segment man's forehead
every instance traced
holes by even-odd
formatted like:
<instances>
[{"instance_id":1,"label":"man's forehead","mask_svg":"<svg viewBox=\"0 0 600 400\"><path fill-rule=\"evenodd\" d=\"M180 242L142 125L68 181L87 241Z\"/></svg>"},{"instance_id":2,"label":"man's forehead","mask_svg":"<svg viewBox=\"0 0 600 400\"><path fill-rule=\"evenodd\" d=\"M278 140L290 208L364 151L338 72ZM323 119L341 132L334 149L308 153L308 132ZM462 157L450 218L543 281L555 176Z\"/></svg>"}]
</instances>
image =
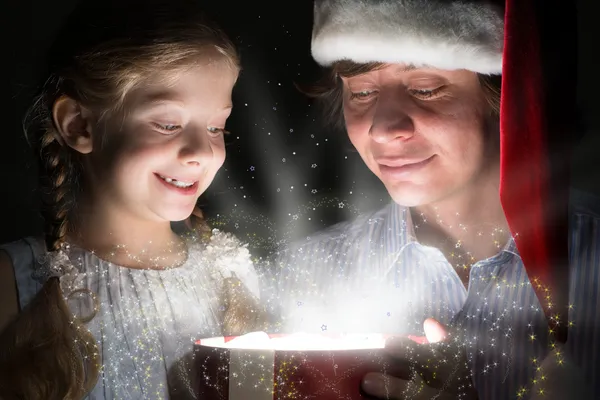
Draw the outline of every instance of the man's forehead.
<instances>
[{"instance_id":1,"label":"man's forehead","mask_svg":"<svg viewBox=\"0 0 600 400\"><path fill-rule=\"evenodd\" d=\"M424 67L417 67L416 65L412 64L391 64L389 66L398 72L406 72L413 71L419 69Z\"/></svg>"},{"instance_id":2,"label":"man's forehead","mask_svg":"<svg viewBox=\"0 0 600 400\"><path fill-rule=\"evenodd\" d=\"M387 70L395 74L399 74L424 69L431 69L431 67L425 66L418 66L414 64L400 63L396 64L384 63L345 63L337 66L336 71L341 78L349 78L355 76L366 74L382 70Z\"/></svg>"}]
</instances>

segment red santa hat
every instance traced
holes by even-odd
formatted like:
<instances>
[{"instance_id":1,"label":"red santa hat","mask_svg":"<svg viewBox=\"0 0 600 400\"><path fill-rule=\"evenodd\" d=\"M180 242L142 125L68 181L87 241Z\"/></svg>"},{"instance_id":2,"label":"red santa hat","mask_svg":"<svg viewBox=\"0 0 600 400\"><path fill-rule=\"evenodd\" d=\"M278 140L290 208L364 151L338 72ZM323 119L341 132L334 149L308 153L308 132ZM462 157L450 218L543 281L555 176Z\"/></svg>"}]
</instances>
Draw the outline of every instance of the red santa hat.
<instances>
[{"instance_id":1,"label":"red santa hat","mask_svg":"<svg viewBox=\"0 0 600 400\"><path fill-rule=\"evenodd\" d=\"M379 62L424 65L441 69L465 69L484 74L502 74L501 123L501 178L500 195L505 214L527 272L558 341L566 341L568 293L568 152L565 130L569 121L575 126L575 89L571 81L551 79L563 73L575 74L572 60L577 54L560 55L554 42L554 48L546 46L550 37L561 45L576 47L574 43L567 43L576 33L574 22L575 10L560 4L555 0L541 2L532 0L315 0L312 42L312 55L319 64L326 66L340 60L351 60L358 63ZM560 22L562 36L552 34L551 25ZM564 153L558 158L552 156L560 146Z\"/></svg>"},{"instance_id":2,"label":"red santa hat","mask_svg":"<svg viewBox=\"0 0 600 400\"><path fill-rule=\"evenodd\" d=\"M499 74L502 69L503 25L503 7L487 2L462 1L394 0L315 0L312 45L312 56L322 66L343 59L349 59L358 63L379 62L427 65L441 69L467 69L486 74Z\"/></svg>"}]
</instances>

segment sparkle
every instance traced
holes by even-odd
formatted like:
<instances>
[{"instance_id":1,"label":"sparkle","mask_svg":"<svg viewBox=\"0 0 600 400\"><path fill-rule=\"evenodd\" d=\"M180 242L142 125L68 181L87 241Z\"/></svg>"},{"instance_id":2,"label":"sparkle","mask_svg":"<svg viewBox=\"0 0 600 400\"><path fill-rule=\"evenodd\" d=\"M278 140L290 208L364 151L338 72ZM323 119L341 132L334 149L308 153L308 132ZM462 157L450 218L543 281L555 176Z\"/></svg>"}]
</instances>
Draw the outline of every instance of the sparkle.
<instances>
[{"instance_id":1,"label":"sparkle","mask_svg":"<svg viewBox=\"0 0 600 400\"><path fill-rule=\"evenodd\" d=\"M101 376L98 390L103 391L106 385L117 397L128 398L135 392L155 393L157 398L168 398L167 379L168 368L179 368L177 375L185 383L188 367L177 367L193 350L193 343L197 338L222 335L222 314L214 311L220 308L223 279L234 274L244 280L252 291L257 290L253 281L254 273L248 250L231 236L215 230L207 247L191 235L185 242L174 244L162 255L156 255L149 249L132 255L124 245L115 246L114 251L106 252L105 257L116 255L131 262L136 268L121 267L101 258L97 251L87 252L79 248L69 251L69 260L74 269L69 291L65 291L65 300L73 313L73 319L90 320L85 326L96 340L80 343L94 350L83 355L84 359L98 360Z\"/></svg>"}]
</instances>

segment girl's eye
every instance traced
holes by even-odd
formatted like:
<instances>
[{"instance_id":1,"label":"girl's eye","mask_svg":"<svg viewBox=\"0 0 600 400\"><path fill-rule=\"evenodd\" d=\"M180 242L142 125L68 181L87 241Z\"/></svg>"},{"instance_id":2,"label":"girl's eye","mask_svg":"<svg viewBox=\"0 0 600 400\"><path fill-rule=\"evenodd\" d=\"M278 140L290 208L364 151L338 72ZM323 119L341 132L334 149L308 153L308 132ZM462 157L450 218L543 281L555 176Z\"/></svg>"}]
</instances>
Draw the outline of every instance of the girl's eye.
<instances>
[{"instance_id":1,"label":"girl's eye","mask_svg":"<svg viewBox=\"0 0 600 400\"><path fill-rule=\"evenodd\" d=\"M207 129L210 135L214 137L217 137L221 135L229 134L230 132L222 128L210 127L207 128Z\"/></svg>"},{"instance_id":2,"label":"girl's eye","mask_svg":"<svg viewBox=\"0 0 600 400\"><path fill-rule=\"evenodd\" d=\"M431 89L413 89L409 90L410 94L417 98L425 100L433 98L438 97L443 88L444 87L437 87L439 88Z\"/></svg>"},{"instance_id":3,"label":"girl's eye","mask_svg":"<svg viewBox=\"0 0 600 400\"><path fill-rule=\"evenodd\" d=\"M174 133L180 130L181 130L182 126L181 125L171 124L163 124L153 123L154 127L163 132L169 134Z\"/></svg>"},{"instance_id":4,"label":"girl's eye","mask_svg":"<svg viewBox=\"0 0 600 400\"><path fill-rule=\"evenodd\" d=\"M362 90L364 91L355 92L351 92L350 99L353 100L357 99L358 100L365 100L371 97L375 92L376 91L368 90Z\"/></svg>"}]
</instances>

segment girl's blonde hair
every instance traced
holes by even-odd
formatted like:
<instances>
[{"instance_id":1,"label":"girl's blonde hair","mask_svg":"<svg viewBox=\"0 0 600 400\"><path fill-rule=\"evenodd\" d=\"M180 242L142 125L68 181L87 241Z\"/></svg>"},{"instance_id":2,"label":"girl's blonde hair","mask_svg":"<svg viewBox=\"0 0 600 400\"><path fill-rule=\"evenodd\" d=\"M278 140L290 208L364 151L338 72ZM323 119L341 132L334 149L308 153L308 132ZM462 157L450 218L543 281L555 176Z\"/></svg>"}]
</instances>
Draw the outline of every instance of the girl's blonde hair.
<instances>
[{"instance_id":1,"label":"girl's blonde hair","mask_svg":"<svg viewBox=\"0 0 600 400\"><path fill-rule=\"evenodd\" d=\"M81 164L76 153L62 143L52 116L53 105L62 96L67 96L99 114L99 119L117 115L122 109L126 95L151 76L173 76L175 72L192 66L215 49L231 67L239 70L239 59L234 45L216 26L209 22L198 8L198 0L85 0L73 13L59 34L49 54L49 74L25 119L25 129L30 142L38 154L41 169L40 187L44 205L42 211L45 221L45 241L48 252L58 251L70 230L72 213L81 185ZM57 278L50 278L34 299L5 330L0 338L0 399L81 399L93 388L99 378L99 364L95 339L85 327L85 322L71 317ZM244 291L235 295L225 286L227 296L226 329L241 331L251 323L259 323L258 320L244 320L243 316L258 308ZM204 233L208 232L206 222L195 220L195 228ZM244 298L249 301L236 309L237 298Z\"/></svg>"}]
</instances>

